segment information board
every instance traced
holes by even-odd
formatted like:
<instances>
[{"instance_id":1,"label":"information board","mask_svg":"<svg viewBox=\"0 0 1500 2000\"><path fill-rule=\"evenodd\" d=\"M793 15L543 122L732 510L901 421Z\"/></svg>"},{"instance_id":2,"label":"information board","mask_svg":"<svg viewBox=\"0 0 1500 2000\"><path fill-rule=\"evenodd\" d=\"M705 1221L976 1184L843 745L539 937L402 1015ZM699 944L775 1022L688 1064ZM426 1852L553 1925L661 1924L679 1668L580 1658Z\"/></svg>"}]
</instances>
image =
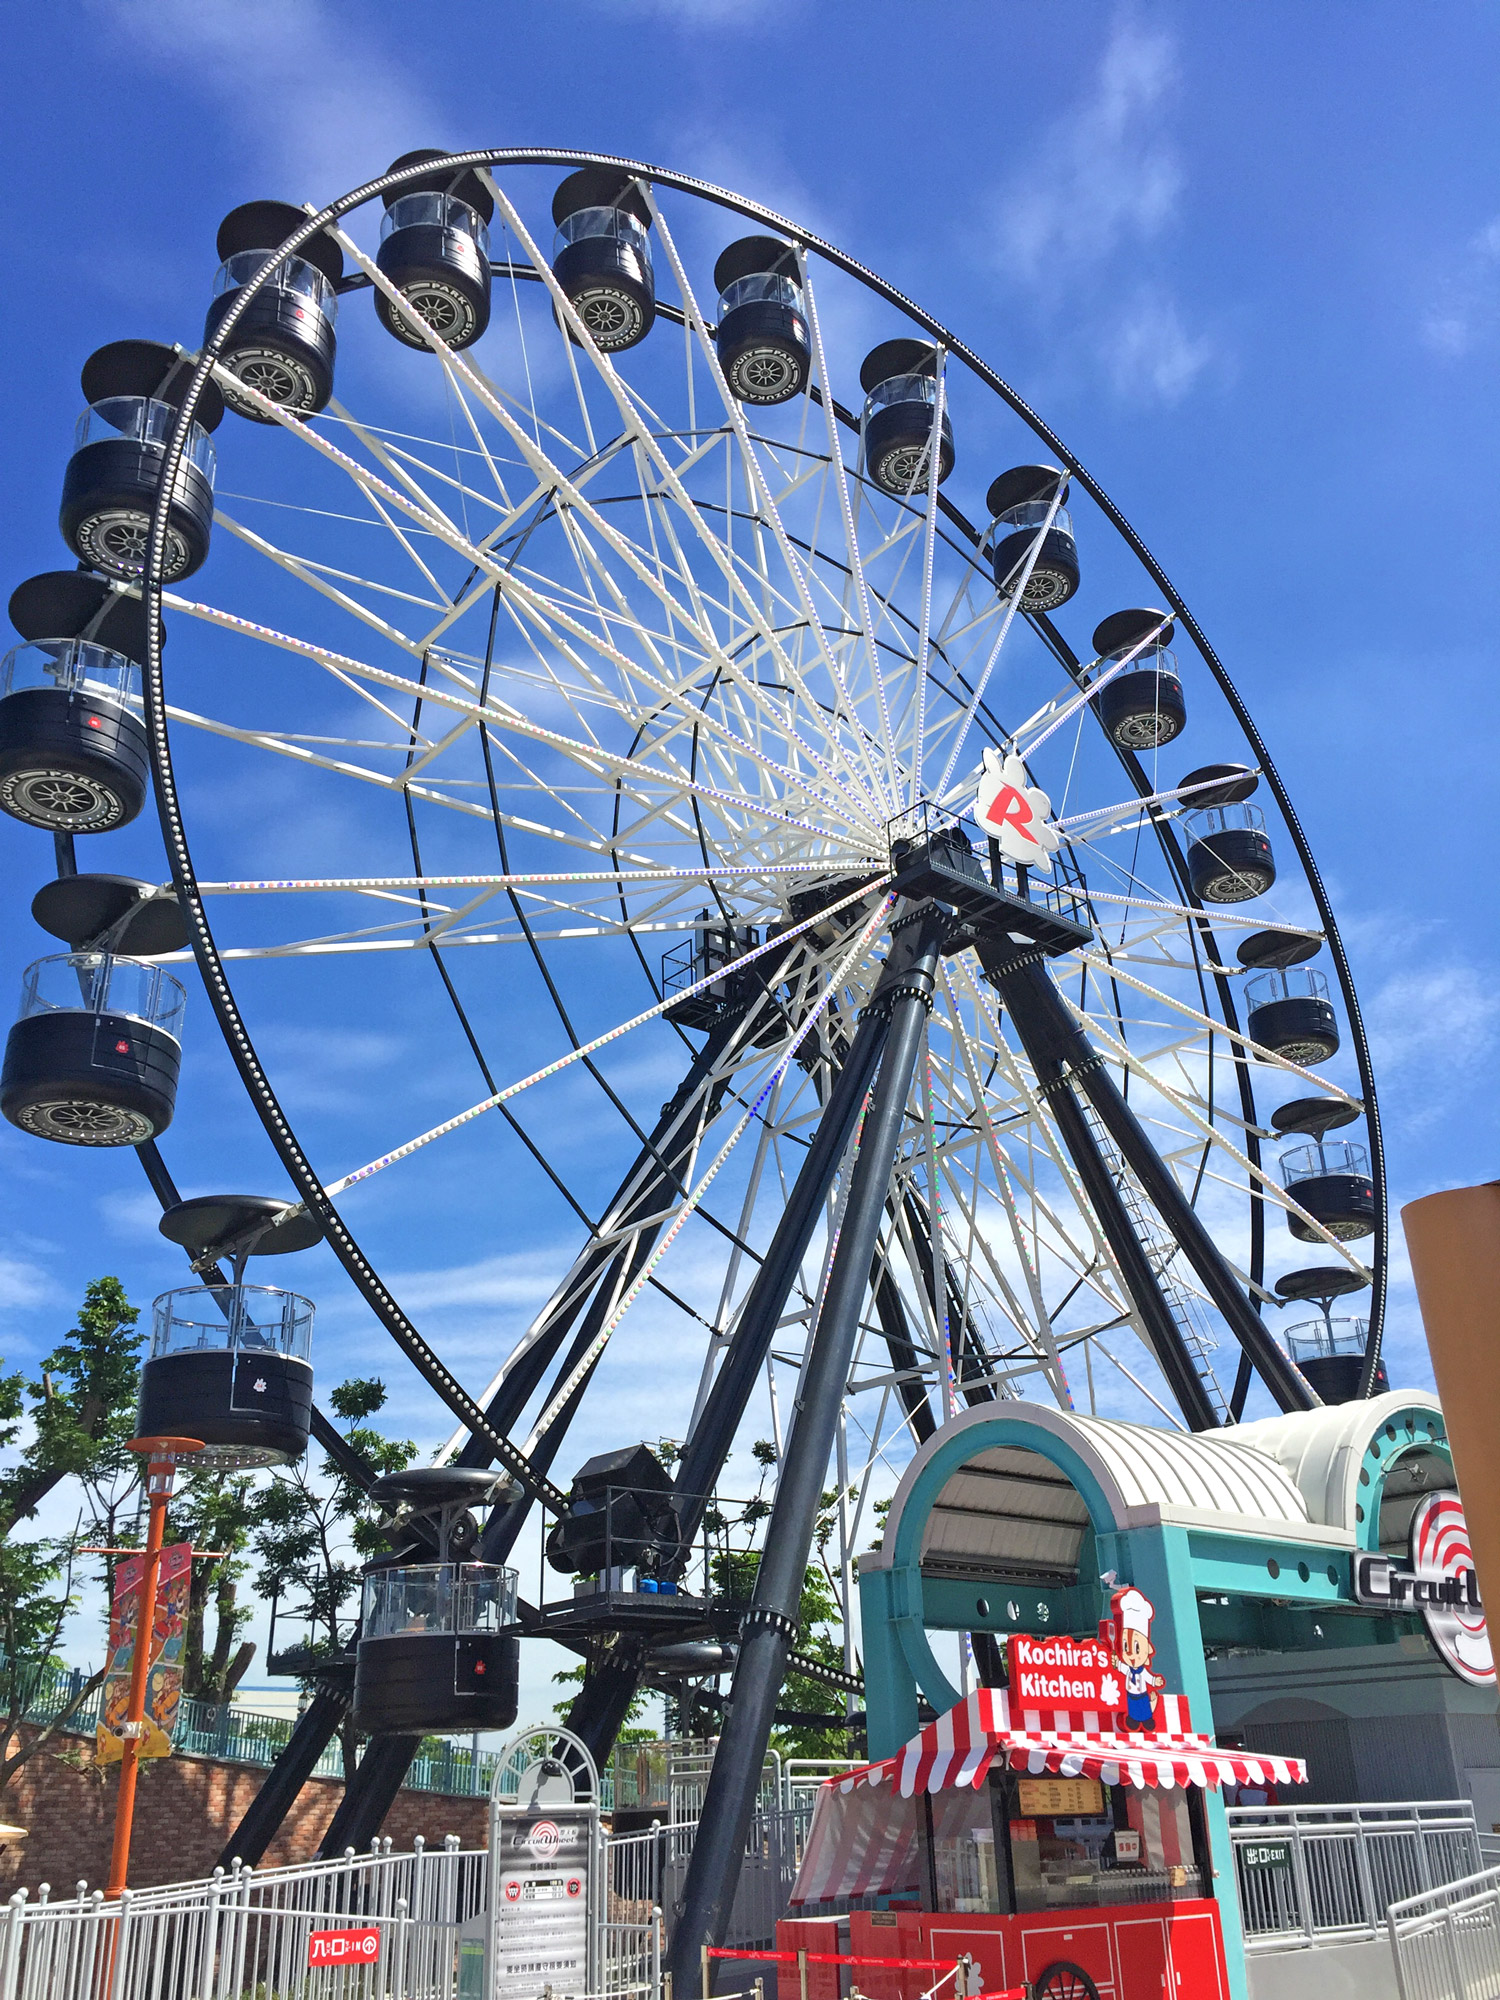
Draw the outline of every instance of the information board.
<instances>
[{"instance_id":1,"label":"information board","mask_svg":"<svg viewBox=\"0 0 1500 2000\"><path fill-rule=\"evenodd\" d=\"M1085 1778L1049 1778L1021 1778L1018 1785L1018 1803L1020 1814L1025 1817L1084 1817L1101 1815L1104 1810L1103 1791L1099 1781Z\"/></svg>"},{"instance_id":2,"label":"information board","mask_svg":"<svg viewBox=\"0 0 1500 2000\"><path fill-rule=\"evenodd\" d=\"M528 1731L504 1752L491 1801L488 1947L483 1989L485 2000L534 2000L546 1990L554 2000L573 2000L597 1990L600 1971L597 1933L602 1915L600 1888L602 1838L595 1767L583 1746L557 1728Z\"/></svg>"}]
</instances>

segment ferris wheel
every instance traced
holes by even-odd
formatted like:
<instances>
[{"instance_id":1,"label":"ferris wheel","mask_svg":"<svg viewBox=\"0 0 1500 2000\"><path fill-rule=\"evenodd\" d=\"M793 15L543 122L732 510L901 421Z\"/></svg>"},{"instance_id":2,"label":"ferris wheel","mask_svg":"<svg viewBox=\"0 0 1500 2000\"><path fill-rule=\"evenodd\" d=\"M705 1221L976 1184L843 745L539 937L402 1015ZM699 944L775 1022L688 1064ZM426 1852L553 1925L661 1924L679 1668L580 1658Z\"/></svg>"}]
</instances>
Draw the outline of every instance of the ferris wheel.
<instances>
[{"instance_id":1,"label":"ferris wheel","mask_svg":"<svg viewBox=\"0 0 1500 2000\"><path fill-rule=\"evenodd\" d=\"M201 348L122 339L90 356L60 526L81 568L21 585L0 716L0 807L58 838L59 872L35 906L68 949L32 968L0 1095L11 1122L54 1142L138 1146L156 1179L171 1117L190 962L298 1197L175 1220L200 1265L326 1239L385 1328L454 1414L444 1464L509 1473L481 1545L503 1562L534 1503L552 1510L558 1566L598 1563L596 1488L630 1486L637 1526L619 1533L665 1581L752 1424L775 1434L774 1522L790 1563L836 1456L843 1581L884 1481L961 1404L1017 1396L1202 1429L1239 1419L1257 1377L1280 1408L1369 1393L1379 1373L1386 1210L1374 1082L1349 967L1311 850L1244 699L1152 555L1079 461L979 355L856 261L757 203L656 166L559 150L418 153L319 212L258 200L227 217ZM514 1248L514 1217L553 1204L580 1247L523 1337L482 1382L461 1383L395 1282L416 1215L458 1200L477 1251ZM329 1157L306 1141L262 1031L295 1012L370 1046L397 1011L431 1064L425 1119L393 1115L367 1156ZM566 1490L569 1427L643 1382L681 1456L674 1472L634 1443ZM150 757L171 870L170 892L85 869L71 842L127 823L144 805ZM598 1755L651 1655L618 1647L574 1723ZM787 1659L787 1611L772 1606L760 1623ZM1369 1291L1361 1318L1333 1319L1332 1301ZM1322 1316L1285 1327L1288 1301L1318 1301Z\"/></svg>"}]
</instances>

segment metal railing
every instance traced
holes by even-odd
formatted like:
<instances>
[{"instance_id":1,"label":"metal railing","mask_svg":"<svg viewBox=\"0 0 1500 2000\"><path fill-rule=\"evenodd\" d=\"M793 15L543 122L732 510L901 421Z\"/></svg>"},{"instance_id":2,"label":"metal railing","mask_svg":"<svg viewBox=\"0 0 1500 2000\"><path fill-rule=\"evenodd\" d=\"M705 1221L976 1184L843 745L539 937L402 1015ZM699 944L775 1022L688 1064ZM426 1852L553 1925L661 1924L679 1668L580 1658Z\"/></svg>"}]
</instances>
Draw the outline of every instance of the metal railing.
<instances>
[{"instance_id":1,"label":"metal railing","mask_svg":"<svg viewBox=\"0 0 1500 2000\"><path fill-rule=\"evenodd\" d=\"M184 1696L180 1703L172 1736L176 1753L269 1767L285 1747L295 1725L295 1717ZM444 1738L435 1749L420 1749L403 1784L409 1788L453 1796L488 1797L494 1774L496 1756ZM26 1671L21 1721L39 1728L54 1720L77 1696L88 1678L79 1670L45 1664ZM62 1727L65 1735L93 1736L104 1692L100 1687L88 1697ZM336 1739L321 1755L311 1776L344 1779L342 1748Z\"/></svg>"},{"instance_id":2,"label":"metal railing","mask_svg":"<svg viewBox=\"0 0 1500 2000\"><path fill-rule=\"evenodd\" d=\"M483 1909L488 1855L462 1850L454 1836L439 1849L392 1854L387 1841L365 1855L266 1871L235 1867L205 1881L125 1894L113 1903L81 1883L72 1899L30 1903L22 1890L0 1914L0 2000L231 2000L274 1994L278 2000L330 2000L338 1993L365 2000L454 2000L459 1928ZM311 1966L311 1936L321 1929L374 1931L376 1943L356 1964Z\"/></svg>"},{"instance_id":3,"label":"metal railing","mask_svg":"<svg viewBox=\"0 0 1500 2000\"><path fill-rule=\"evenodd\" d=\"M1246 1948L1304 1945L1379 1936L1390 1906L1474 1874L1482 1857L1472 1802L1467 1800L1311 1807L1235 1807L1227 1813Z\"/></svg>"},{"instance_id":4,"label":"metal railing","mask_svg":"<svg viewBox=\"0 0 1500 2000\"><path fill-rule=\"evenodd\" d=\"M724 1943L736 1946L771 1945L777 1921L785 1914L812 1817L811 1803L786 1811L758 1811L752 1821ZM640 1922L651 1909L671 1911L679 1901L697 1829L697 1820L655 1825L638 1833L608 1837L605 1848L605 1878L611 1919Z\"/></svg>"},{"instance_id":5,"label":"metal railing","mask_svg":"<svg viewBox=\"0 0 1500 2000\"><path fill-rule=\"evenodd\" d=\"M309 2000L468 2000L487 1907L489 1855L449 1836L441 1848L394 1853L387 1839L363 1854L261 1871L236 1865L210 1879L127 1893L114 1902L80 1882L73 1897L54 1901L45 1887L34 1902L21 1890L0 1911L0 2000ZM661 1990L661 1960L666 1937L661 1898L679 1893L696 1826L680 1824L605 1840L605 1907L599 1912L602 2000L654 2000ZM729 1932L734 1943L768 1945L783 1913L810 1813L757 1816ZM364 1947L353 1962L311 1965L313 1934L322 1930L363 1931Z\"/></svg>"},{"instance_id":6,"label":"metal railing","mask_svg":"<svg viewBox=\"0 0 1500 2000\"><path fill-rule=\"evenodd\" d=\"M1495 2000L1500 1994L1500 1867L1494 1867L1391 1905L1385 1919L1402 2000Z\"/></svg>"}]
</instances>

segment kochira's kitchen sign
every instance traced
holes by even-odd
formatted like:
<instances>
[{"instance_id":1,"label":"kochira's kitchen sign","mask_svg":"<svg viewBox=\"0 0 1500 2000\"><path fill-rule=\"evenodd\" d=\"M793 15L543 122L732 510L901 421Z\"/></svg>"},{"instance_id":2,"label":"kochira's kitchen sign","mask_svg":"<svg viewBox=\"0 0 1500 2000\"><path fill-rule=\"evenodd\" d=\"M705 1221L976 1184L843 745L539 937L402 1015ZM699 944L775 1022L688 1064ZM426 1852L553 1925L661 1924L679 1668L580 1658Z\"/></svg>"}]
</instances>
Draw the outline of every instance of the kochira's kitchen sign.
<instances>
[{"instance_id":1,"label":"kochira's kitchen sign","mask_svg":"<svg viewBox=\"0 0 1500 2000\"><path fill-rule=\"evenodd\" d=\"M1434 1646L1453 1673L1474 1685L1495 1686L1496 1671L1461 1503L1456 1493L1430 1493L1421 1500L1412 1517L1409 1540L1409 1566L1401 1566L1381 1553L1356 1553L1352 1559L1353 1594L1359 1604L1392 1612L1420 1612Z\"/></svg>"}]
</instances>

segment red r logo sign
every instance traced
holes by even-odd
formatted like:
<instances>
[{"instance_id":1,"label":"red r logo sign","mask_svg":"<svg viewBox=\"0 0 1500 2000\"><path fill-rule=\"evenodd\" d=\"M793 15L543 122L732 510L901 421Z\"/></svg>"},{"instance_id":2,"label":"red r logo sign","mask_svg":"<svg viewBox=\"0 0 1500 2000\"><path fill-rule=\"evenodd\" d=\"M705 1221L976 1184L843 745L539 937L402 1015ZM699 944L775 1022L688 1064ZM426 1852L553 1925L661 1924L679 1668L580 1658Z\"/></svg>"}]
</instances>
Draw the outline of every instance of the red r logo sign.
<instances>
[{"instance_id":1,"label":"red r logo sign","mask_svg":"<svg viewBox=\"0 0 1500 2000\"><path fill-rule=\"evenodd\" d=\"M1035 817L1031 804L1014 786L1003 785L983 814L984 821L998 830L1008 825L1023 838L1035 845L1039 845L1034 834L1028 830Z\"/></svg>"}]
</instances>

